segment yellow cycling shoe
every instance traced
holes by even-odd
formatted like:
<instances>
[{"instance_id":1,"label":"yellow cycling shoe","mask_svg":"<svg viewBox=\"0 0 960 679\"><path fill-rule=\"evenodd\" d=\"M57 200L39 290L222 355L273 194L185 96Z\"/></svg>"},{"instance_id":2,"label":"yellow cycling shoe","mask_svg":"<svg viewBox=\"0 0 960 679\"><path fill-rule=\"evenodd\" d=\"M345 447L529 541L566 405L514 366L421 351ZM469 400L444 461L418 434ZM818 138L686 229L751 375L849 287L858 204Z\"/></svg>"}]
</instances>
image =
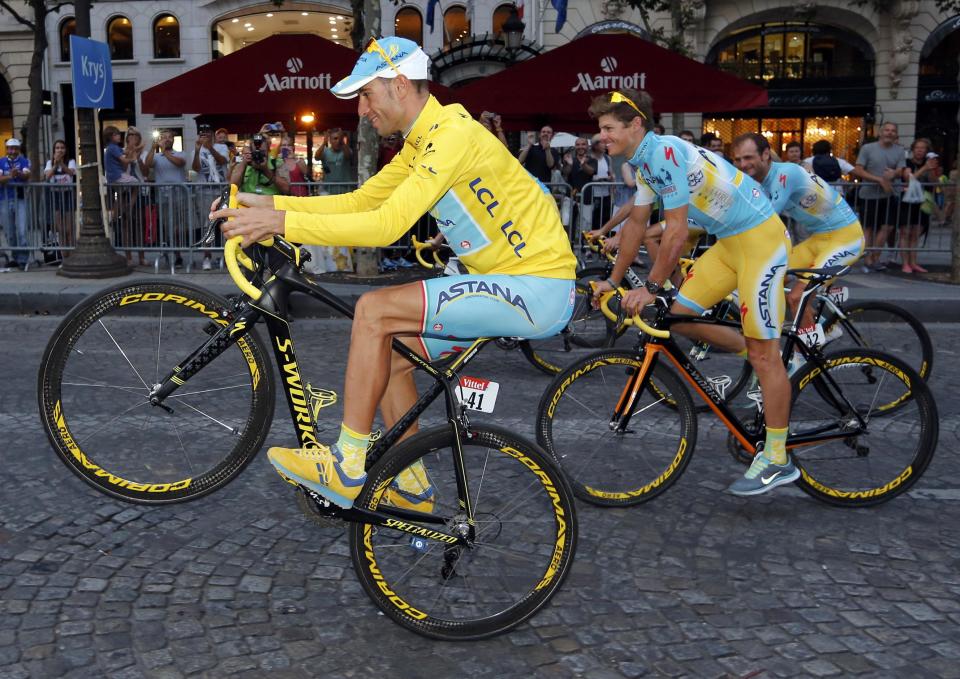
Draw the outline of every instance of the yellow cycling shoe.
<instances>
[{"instance_id":1,"label":"yellow cycling shoe","mask_svg":"<svg viewBox=\"0 0 960 679\"><path fill-rule=\"evenodd\" d=\"M305 486L342 508L350 508L362 489L366 479L366 473L362 471L359 477L350 476L343 468L343 456L335 446L332 450L322 445L315 448L303 449L293 449L273 447L268 450L268 459L282 477L289 482Z\"/></svg>"},{"instance_id":2,"label":"yellow cycling shoe","mask_svg":"<svg viewBox=\"0 0 960 679\"><path fill-rule=\"evenodd\" d=\"M383 502L399 508L426 513L432 513L436 502L434 487L421 460L417 460L414 464L405 469L393 479L383 496Z\"/></svg>"}]
</instances>

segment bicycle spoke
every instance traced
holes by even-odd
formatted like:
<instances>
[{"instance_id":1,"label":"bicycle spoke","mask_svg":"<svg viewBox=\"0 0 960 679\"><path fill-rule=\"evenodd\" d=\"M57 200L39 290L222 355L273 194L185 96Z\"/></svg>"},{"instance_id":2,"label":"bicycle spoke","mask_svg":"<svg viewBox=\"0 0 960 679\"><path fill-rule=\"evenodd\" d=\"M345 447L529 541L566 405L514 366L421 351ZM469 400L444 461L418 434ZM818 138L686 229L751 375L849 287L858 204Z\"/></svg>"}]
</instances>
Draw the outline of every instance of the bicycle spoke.
<instances>
[{"instance_id":1,"label":"bicycle spoke","mask_svg":"<svg viewBox=\"0 0 960 679\"><path fill-rule=\"evenodd\" d=\"M107 334L127 363L136 375L145 388L149 391L149 387L129 358L112 334L107 328L102 319L98 319L99 324Z\"/></svg>"},{"instance_id":2,"label":"bicycle spoke","mask_svg":"<svg viewBox=\"0 0 960 679\"><path fill-rule=\"evenodd\" d=\"M99 428L88 434L82 439L77 439L77 445L82 445L89 441L97 434L108 426L134 410L145 405L149 405L149 402L145 400L143 403L136 404L112 418Z\"/></svg>"},{"instance_id":3,"label":"bicycle spoke","mask_svg":"<svg viewBox=\"0 0 960 679\"><path fill-rule=\"evenodd\" d=\"M233 434L237 434L238 429L227 424L202 411L185 401L179 401L184 405L204 417L210 420L231 432ZM170 396L175 397L176 393Z\"/></svg>"}]
</instances>

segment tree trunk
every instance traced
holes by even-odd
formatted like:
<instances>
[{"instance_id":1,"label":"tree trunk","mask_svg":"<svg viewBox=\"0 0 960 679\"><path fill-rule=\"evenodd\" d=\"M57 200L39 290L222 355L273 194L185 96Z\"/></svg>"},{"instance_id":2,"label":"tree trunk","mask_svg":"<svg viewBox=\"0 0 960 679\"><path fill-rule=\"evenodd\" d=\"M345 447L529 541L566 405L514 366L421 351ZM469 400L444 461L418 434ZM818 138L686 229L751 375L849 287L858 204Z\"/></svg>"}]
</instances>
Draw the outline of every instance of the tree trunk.
<instances>
[{"instance_id":1,"label":"tree trunk","mask_svg":"<svg viewBox=\"0 0 960 679\"><path fill-rule=\"evenodd\" d=\"M369 39L380 34L381 21L380 2L373 0L354 0L352 4L354 11L354 27L351 35L355 49L359 52L363 49ZM358 183L362 184L377 172L377 163L379 148L379 138L373 127L366 118L361 118L357 130L357 161ZM375 276L378 272L378 250L374 248L355 248L357 275L366 276Z\"/></svg>"},{"instance_id":2,"label":"tree trunk","mask_svg":"<svg viewBox=\"0 0 960 679\"><path fill-rule=\"evenodd\" d=\"M33 32L34 44L28 80L30 95L27 119L22 130L23 139L32 171L31 176L31 181L42 181L42 168L40 164L40 143L41 139L40 128L42 109L42 68L44 56L48 45L47 36L45 30L45 20L47 13L46 0L31 0L30 4L33 10Z\"/></svg>"},{"instance_id":3,"label":"tree trunk","mask_svg":"<svg viewBox=\"0 0 960 679\"><path fill-rule=\"evenodd\" d=\"M81 212L81 225L76 249L66 258L57 275L76 278L103 278L124 275L130 272L125 258L116 253L105 235L99 188L99 173L100 153L96 145L94 109L86 108L76 109L79 125L78 135L79 143L78 167L79 205ZM76 36L90 37L90 0L76 0Z\"/></svg>"}]
</instances>

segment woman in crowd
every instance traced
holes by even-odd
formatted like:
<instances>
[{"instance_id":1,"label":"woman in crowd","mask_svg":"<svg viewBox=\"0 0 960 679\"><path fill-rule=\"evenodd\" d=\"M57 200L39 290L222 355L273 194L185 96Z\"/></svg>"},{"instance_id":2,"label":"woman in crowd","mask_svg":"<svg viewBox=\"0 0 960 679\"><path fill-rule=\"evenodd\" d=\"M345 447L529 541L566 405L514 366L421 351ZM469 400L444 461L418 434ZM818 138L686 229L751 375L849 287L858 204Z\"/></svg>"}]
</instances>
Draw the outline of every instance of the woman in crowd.
<instances>
[{"instance_id":1,"label":"woman in crowd","mask_svg":"<svg viewBox=\"0 0 960 679\"><path fill-rule=\"evenodd\" d=\"M61 247L73 246L74 242L74 228L75 190L73 185L77 167L75 161L68 157L68 151L65 141L58 139L54 143L51 159L47 161L44 171L45 181L56 186L50 188L50 208L53 215L57 244Z\"/></svg>"}]
</instances>

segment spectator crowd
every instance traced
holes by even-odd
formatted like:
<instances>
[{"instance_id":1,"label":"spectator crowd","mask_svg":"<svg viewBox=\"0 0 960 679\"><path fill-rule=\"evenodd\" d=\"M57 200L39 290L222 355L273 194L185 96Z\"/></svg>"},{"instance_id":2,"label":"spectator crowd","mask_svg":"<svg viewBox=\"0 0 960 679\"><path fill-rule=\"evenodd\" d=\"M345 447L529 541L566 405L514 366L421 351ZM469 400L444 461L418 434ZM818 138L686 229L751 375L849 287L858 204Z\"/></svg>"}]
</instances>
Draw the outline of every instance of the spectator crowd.
<instances>
[{"instance_id":1,"label":"spectator crowd","mask_svg":"<svg viewBox=\"0 0 960 679\"><path fill-rule=\"evenodd\" d=\"M235 142L227 129L200 124L192 150L179 150L174 130L156 130L146 139L136 127L103 129L103 168L106 182L108 235L133 265L149 265L148 256L169 258L171 267L179 266L204 225L208 206L228 182L247 192L303 196L350 191L356 186L355 149L347 132L337 128L322 132L309 164L282 123L265 123L256 134ZM843 183L844 195L858 213L871 249L861 262L864 272L884 269L894 264L881 256L884 247L900 251L897 265L904 274L927 271L917 260L917 250L923 247L931 225L950 219L954 207L946 185L956 180L956 169L949 173L929 138L916 138L907 149L900 144L897 126L888 122L880 126L878 139L861 145L854 163L833 155L829 140L816 140L807 159L799 142L791 141L782 150L782 160L799 164L829 183ZM75 246L77 166L65 141L56 139L41 173L33 172L18 139L9 138L0 162L0 267L24 268L39 241L57 259L59 249ZM604 226L623 204L633 200L634 174L625 157L609 156L598 134L590 136L557 135L550 124L521 135L515 151L521 164L555 194L570 233ZM349 248L318 248L314 256L321 270L353 268ZM728 151L722 139L708 130L697 139L690 130L680 130L678 137L723 156ZM485 110L478 121L508 147L518 137L505 134L500 116ZM392 135L380 141L378 167L388 164L403 145L402 136ZM411 266L407 258L383 254L382 269ZM202 269L213 269L216 248L199 253ZM667 133L658 123L653 133Z\"/></svg>"}]
</instances>

